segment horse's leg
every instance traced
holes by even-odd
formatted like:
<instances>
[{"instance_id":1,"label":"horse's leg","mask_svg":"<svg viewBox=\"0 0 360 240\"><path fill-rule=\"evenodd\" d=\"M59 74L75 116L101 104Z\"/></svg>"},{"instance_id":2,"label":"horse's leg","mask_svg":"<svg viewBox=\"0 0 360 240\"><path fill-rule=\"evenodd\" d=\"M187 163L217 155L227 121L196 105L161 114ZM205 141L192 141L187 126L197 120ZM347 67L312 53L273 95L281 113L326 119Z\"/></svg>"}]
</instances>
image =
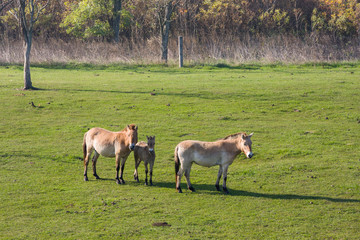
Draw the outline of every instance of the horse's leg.
<instances>
[{"instance_id":1,"label":"horse's leg","mask_svg":"<svg viewBox=\"0 0 360 240\"><path fill-rule=\"evenodd\" d=\"M176 179L177 177L176 181L177 179L176 184L176 190L179 192L177 193L182 193L182 190L180 186L180 183L183 172L183 168L181 167L177 174Z\"/></svg>"},{"instance_id":2,"label":"horse's leg","mask_svg":"<svg viewBox=\"0 0 360 240\"><path fill-rule=\"evenodd\" d=\"M145 185L148 185L148 163L145 159L144 163L145 169L145 177L146 175L145 180Z\"/></svg>"},{"instance_id":3,"label":"horse's leg","mask_svg":"<svg viewBox=\"0 0 360 240\"><path fill-rule=\"evenodd\" d=\"M87 181L88 181L87 170L89 162L89 160L91 157L91 156L93 149L91 148L87 148L86 152L87 150L86 157L84 159L84 180Z\"/></svg>"},{"instance_id":4,"label":"horse's leg","mask_svg":"<svg viewBox=\"0 0 360 240\"><path fill-rule=\"evenodd\" d=\"M122 157L121 160L121 167L120 178L121 184L125 184L125 182L123 178L123 176L124 168L127 157Z\"/></svg>"},{"instance_id":5,"label":"horse's leg","mask_svg":"<svg viewBox=\"0 0 360 240\"><path fill-rule=\"evenodd\" d=\"M153 169L154 163L152 160L150 163L150 185L153 186L152 177L153 173Z\"/></svg>"},{"instance_id":6,"label":"horse's leg","mask_svg":"<svg viewBox=\"0 0 360 240\"><path fill-rule=\"evenodd\" d=\"M138 167L140 163L141 162L139 162L135 164L134 179L135 180L138 182L139 182L138 173Z\"/></svg>"},{"instance_id":7,"label":"horse's leg","mask_svg":"<svg viewBox=\"0 0 360 240\"><path fill-rule=\"evenodd\" d=\"M227 176L228 167L230 166L226 165L224 166L223 167L223 184L222 188L223 186L223 191L228 194L229 192L226 186Z\"/></svg>"},{"instance_id":8,"label":"horse's leg","mask_svg":"<svg viewBox=\"0 0 360 240\"><path fill-rule=\"evenodd\" d=\"M101 178L97 175L96 168L96 163L98 158L100 154L95 150L94 155L92 159L93 172L93 176L97 177L96 178L96 179L100 179Z\"/></svg>"},{"instance_id":9,"label":"horse's leg","mask_svg":"<svg viewBox=\"0 0 360 240\"><path fill-rule=\"evenodd\" d=\"M222 166L220 165L218 173L217 180L215 186L217 190L217 191L221 191L220 190L219 184L222 173Z\"/></svg>"},{"instance_id":10,"label":"horse's leg","mask_svg":"<svg viewBox=\"0 0 360 240\"><path fill-rule=\"evenodd\" d=\"M135 179L138 183L139 181L138 174L138 170L137 170L140 163L141 162L139 158L136 154L134 154L135 160L135 166L134 177L134 181Z\"/></svg>"},{"instance_id":11,"label":"horse's leg","mask_svg":"<svg viewBox=\"0 0 360 240\"><path fill-rule=\"evenodd\" d=\"M192 191L193 192L195 192L195 190L191 184L190 179L190 174L191 166L185 170L185 174L184 174L186 178L188 189Z\"/></svg>"},{"instance_id":12,"label":"horse's leg","mask_svg":"<svg viewBox=\"0 0 360 240\"><path fill-rule=\"evenodd\" d=\"M120 182L119 177L120 164L121 158L119 154L117 154L116 157L116 182L117 184L121 184L121 180Z\"/></svg>"}]
</instances>

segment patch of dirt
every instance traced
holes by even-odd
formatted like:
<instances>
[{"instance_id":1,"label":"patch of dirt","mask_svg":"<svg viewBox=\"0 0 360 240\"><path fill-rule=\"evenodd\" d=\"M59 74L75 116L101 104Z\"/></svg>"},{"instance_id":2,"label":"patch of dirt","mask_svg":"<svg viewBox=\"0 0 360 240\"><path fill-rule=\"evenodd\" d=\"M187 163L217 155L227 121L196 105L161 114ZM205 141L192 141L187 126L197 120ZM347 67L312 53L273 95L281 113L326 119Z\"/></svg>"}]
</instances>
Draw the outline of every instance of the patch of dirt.
<instances>
[{"instance_id":1,"label":"patch of dirt","mask_svg":"<svg viewBox=\"0 0 360 240\"><path fill-rule=\"evenodd\" d=\"M156 222L151 225L153 226L164 226L168 227L172 226L170 225L166 222Z\"/></svg>"}]
</instances>

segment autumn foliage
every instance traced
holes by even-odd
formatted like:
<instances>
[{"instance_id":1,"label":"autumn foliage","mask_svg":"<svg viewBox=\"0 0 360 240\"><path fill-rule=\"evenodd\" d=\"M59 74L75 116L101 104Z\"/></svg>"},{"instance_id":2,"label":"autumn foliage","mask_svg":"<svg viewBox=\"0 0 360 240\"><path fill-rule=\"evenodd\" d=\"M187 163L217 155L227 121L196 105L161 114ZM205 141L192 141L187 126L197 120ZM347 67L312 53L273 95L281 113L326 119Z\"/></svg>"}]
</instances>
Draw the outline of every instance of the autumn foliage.
<instances>
[{"instance_id":1,"label":"autumn foliage","mask_svg":"<svg viewBox=\"0 0 360 240\"><path fill-rule=\"evenodd\" d=\"M246 35L254 36L265 35L270 36L280 34L289 34L298 36L326 34L337 40L347 38L359 37L360 31L360 1L354 0L254 0L247 1L239 0L179 0L172 16L172 22L171 31L172 35L194 36L200 38L211 36L242 37ZM45 13L36 25L35 35L44 39L55 38L67 41L72 39L105 41L109 41L113 33L111 26L113 0L60 0L51 2ZM122 0L120 31L120 39L125 40L138 41L145 40L158 35L159 24L157 14L156 1L142 0ZM10 38L18 38L17 30L18 26L10 11L2 11L0 21L0 29L1 35Z\"/></svg>"},{"instance_id":2,"label":"autumn foliage","mask_svg":"<svg viewBox=\"0 0 360 240\"><path fill-rule=\"evenodd\" d=\"M159 62L161 58L161 43L165 13L164 8L170 1L174 10L170 16L169 50L168 54L171 61L177 60L177 36L184 36L184 51L185 59L190 62L212 62L225 61L238 63L259 61L264 62L288 62L329 61L353 61L359 59L360 53L359 43L360 35L360 0L188 0L57 0L50 2L45 10L34 26L34 50L31 55L34 62L69 62L67 61L104 63L115 62ZM22 63L21 40L19 25L14 16L16 9L11 3L16 0L0 0L1 11L0 16L0 62L13 63ZM114 20L120 14L118 42L115 38ZM115 2L121 2L119 11L115 11Z\"/></svg>"}]
</instances>

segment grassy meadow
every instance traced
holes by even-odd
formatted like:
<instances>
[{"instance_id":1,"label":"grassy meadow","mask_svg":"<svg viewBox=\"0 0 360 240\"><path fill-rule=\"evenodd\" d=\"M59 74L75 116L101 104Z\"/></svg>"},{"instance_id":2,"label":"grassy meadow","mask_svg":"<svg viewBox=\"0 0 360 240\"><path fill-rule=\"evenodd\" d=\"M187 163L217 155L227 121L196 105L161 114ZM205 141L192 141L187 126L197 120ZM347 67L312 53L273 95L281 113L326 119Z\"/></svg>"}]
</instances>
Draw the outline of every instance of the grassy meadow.
<instances>
[{"instance_id":1,"label":"grassy meadow","mask_svg":"<svg viewBox=\"0 0 360 240\"><path fill-rule=\"evenodd\" d=\"M37 91L21 91L23 72L20 66L0 66L0 239L304 239L360 239L360 63L351 64L285 65L197 66L181 68L158 66L94 66L90 65L32 66L32 79ZM156 135L156 156L152 188L144 185L144 165L139 166L140 184L133 180L134 162L133 153L127 160L124 173L125 185L115 184L115 159L99 157L97 171L102 180L95 180L89 163L89 182L83 180L82 142L84 133L91 127L101 127L114 131L122 130L130 122L139 126L139 140L145 141L147 135ZM242 131L255 134L252 138L254 157L250 160L241 154L229 168L227 185L230 195L214 190L218 167L208 168L192 165L191 180L197 192L187 191L185 178L182 179L183 194L176 194L173 153L178 142L188 139L214 141L227 135Z\"/></svg>"}]
</instances>

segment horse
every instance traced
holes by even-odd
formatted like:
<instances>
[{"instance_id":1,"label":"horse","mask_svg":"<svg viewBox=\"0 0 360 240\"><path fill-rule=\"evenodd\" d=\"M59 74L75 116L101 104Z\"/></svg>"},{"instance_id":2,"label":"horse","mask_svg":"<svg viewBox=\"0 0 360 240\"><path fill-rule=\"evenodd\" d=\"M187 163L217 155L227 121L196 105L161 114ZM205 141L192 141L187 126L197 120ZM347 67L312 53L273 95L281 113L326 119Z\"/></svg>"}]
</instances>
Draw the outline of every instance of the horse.
<instances>
[{"instance_id":1,"label":"horse","mask_svg":"<svg viewBox=\"0 0 360 240\"><path fill-rule=\"evenodd\" d=\"M139 182L138 173L137 169L141 161L143 161L145 166L145 172L146 176L145 181L145 185L148 185L148 177L147 179L148 173L148 165L150 162L150 183L151 187L153 185L152 180L153 169L155 158L155 148L154 150L155 142L155 136L151 137L153 136L148 137L147 135L147 143L146 143L142 141L137 143L135 146L134 152L135 164L134 179L138 182Z\"/></svg>"},{"instance_id":2,"label":"horse","mask_svg":"<svg viewBox=\"0 0 360 240\"><path fill-rule=\"evenodd\" d=\"M88 182L87 172L87 168L93 149L95 153L92 159L93 175L96 179L100 179L96 171L96 164L97 160L100 155L107 157L116 157L116 184L125 184L123 177L123 173L126 160L128 157L131 151L133 151L138 140L137 126L133 124L126 126L121 132L112 132L102 128L93 128L84 134L83 144L84 164L84 180ZM120 162L121 164L120 178L119 179Z\"/></svg>"},{"instance_id":3,"label":"horse","mask_svg":"<svg viewBox=\"0 0 360 240\"><path fill-rule=\"evenodd\" d=\"M214 142L207 142L190 140L182 141L176 146L174 155L175 161L176 190L180 193L182 193L180 185L180 181L184 172L187 182L187 186L190 191L194 192L195 190L190 181L190 172L192 164L195 163L201 166L208 167L220 165L215 186L218 192L220 191L219 182L222 174L223 176L223 183L222 188L225 193L229 193L229 192L226 186L228 168L233 162L236 157L242 152L246 155L247 158L252 158L253 156L251 145L252 145L251 136L252 138L253 133L248 135L245 133L236 133Z\"/></svg>"}]
</instances>

